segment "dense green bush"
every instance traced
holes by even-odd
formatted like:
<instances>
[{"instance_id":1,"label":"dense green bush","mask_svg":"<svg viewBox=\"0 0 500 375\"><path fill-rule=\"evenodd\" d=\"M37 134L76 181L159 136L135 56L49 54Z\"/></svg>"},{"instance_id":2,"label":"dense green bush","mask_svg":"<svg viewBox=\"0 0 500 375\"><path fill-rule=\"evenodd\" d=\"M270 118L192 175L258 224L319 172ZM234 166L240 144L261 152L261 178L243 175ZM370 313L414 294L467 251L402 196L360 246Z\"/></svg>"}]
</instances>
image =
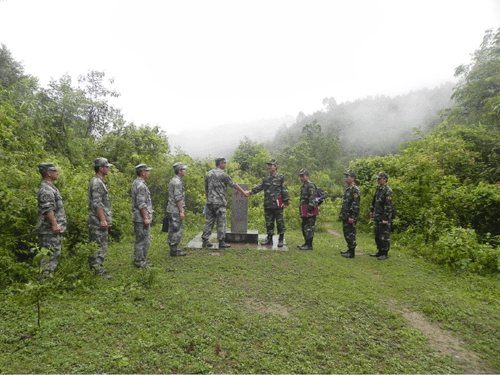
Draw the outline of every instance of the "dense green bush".
<instances>
[{"instance_id":1,"label":"dense green bush","mask_svg":"<svg viewBox=\"0 0 500 375\"><path fill-rule=\"evenodd\" d=\"M434 243L432 247L427 246L419 249L419 253L425 257L438 264L442 264L457 269L486 274L487 273L495 273L500 271L500 249L487 244L483 244L479 243L476 233L473 229L466 229L459 227L453 227L441 234L438 240Z\"/></svg>"}]
</instances>

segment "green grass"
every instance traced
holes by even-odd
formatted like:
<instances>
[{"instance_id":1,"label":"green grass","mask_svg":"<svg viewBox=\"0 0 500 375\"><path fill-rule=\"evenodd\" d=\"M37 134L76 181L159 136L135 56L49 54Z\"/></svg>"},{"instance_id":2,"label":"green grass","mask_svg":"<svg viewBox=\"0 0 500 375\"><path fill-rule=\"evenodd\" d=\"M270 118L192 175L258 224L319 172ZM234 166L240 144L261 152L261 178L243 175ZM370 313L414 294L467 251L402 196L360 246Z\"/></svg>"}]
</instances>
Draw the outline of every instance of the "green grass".
<instances>
[{"instance_id":1,"label":"green grass","mask_svg":"<svg viewBox=\"0 0 500 375\"><path fill-rule=\"evenodd\" d=\"M133 241L127 240L111 245L106 265L113 280L105 280L88 275L80 287L65 292L60 288L42 299L41 327L37 326L35 305L22 303L13 290L3 291L0 309L0 373L399 373L435 373L500 372L499 346L500 342L500 278L458 274L411 256L411 249L402 249L395 242L388 261L379 261L366 255L375 250L371 233L358 234L358 253L365 253L353 259L342 258L338 252L345 249L344 240L324 231L315 236L314 251L300 252L295 246L303 242L299 231L289 231L286 237L290 251L284 252L228 249L215 256L207 250L188 250L188 257L174 258L168 256L165 236L155 227L150 257L156 268L139 270L132 266ZM425 333L413 327L399 312L405 310L418 313L441 332L459 339L464 350L475 353L480 359L474 363L437 350ZM185 234L183 244L187 242L197 231L191 230ZM336 222L332 229L342 231ZM51 283L63 276L56 274Z\"/></svg>"}]
</instances>

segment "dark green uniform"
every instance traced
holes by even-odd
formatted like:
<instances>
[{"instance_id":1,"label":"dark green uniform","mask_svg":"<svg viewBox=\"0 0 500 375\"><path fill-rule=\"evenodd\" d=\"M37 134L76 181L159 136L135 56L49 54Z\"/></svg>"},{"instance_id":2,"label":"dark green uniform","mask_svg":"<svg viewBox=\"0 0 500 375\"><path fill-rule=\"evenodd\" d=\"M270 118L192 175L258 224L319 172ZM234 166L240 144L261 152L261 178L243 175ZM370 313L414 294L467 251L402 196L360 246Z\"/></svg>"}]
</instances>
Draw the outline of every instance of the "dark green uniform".
<instances>
[{"instance_id":1,"label":"dark green uniform","mask_svg":"<svg viewBox=\"0 0 500 375\"><path fill-rule=\"evenodd\" d=\"M394 211L393 204L393 191L389 186L385 185L386 186L378 186L372 200L370 212L373 213L374 225L374 233L376 245L380 255L387 255L390 245L391 223ZM386 221L387 223L383 225L382 221Z\"/></svg>"},{"instance_id":2,"label":"dark green uniform","mask_svg":"<svg viewBox=\"0 0 500 375\"><path fill-rule=\"evenodd\" d=\"M251 190L251 195L258 193L263 190L264 192L264 210L267 233L269 237L274 235L274 222L276 221L277 230L279 235L285 233L286 229L283 217L283 208L278 208L278 199L280 196L283 203L287 204L289 200L289 194L285 179L285 177L281 174L276 173L276 174L264 177L260 183Z\"/></svg>"},{"instance_id":3,"label":"dark green uniform","mask_svg":"<svg viewBox=\"0 0 500 375\"><path fill-rule=\"evenodd\" d=\"M343 196L343 201L341 211L340 218L343 224L343 231L345 240L349 251L353 251L356 247L356 223L359 217L360 197L360 193L359 189L356 185L352 185L347 187ZM349 218L355 219L353 223L349 223Z\"/></svg>"},{"instance_id":4,"label":"dark green uniform","mask_svg":"<svg viewBox=\"0 0 500 375\"><path fill-rule=\"evenodd\" d=\"M316 216L306 217L302 217L301 207L305 205L308 206L308 213L311 214L313 213L315 206L316 190L316 186L312 182L308 181L303 184L301 190L300 197L299 210L299 214L302 218L302 232L306 243L312 247L312 242L314 235L314 230L315 226Z\"/></svg>"}]
</instances>

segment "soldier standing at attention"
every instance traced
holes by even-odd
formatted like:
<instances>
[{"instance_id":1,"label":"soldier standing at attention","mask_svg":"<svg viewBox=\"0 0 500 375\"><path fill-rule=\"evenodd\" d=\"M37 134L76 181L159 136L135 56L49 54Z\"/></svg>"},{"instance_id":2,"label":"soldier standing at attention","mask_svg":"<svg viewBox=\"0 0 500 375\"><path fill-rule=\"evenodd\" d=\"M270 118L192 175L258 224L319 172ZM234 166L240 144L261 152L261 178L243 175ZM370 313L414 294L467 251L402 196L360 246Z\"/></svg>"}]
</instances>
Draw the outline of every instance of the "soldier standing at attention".
<instances>
[{"instance_id":1,"label":"soldier standing at attention","mask_svg":"<svg viewBox=\"0 0 500 375\"><path fill-rule=\"evenodd\" d=\"M42 163L37 166L43 179L39 186L38 193L38 211L37 230L40 248L47 248L50 252L50 256L48 264L45 260L41 260L41 265L45 267L44 273L55 271L61 255L62 243L62 233L67 229L67 223L65 211L59 190L53 184L58 178L60 168L51 163Z\"/></svg>"},{"instance_id":2,"label":"soldier standing at attention","mask_svg":"<svg viewBox=\"0 0 500 375\"><path fill-rule=\"evenodd\" d=\"M391 222L394 214L393 201L393 190L387 185L388 177L388 173L380 172L377 177L378 186L373 197L372 203L369 216L374 220L374 234L378 252L370 255L380 260L388 259L388 253L390 246Z\"/></svg>"},{"instance_id":3,"label":"soldier standing at attention","mask_svg":"<svg viewBox=\"0 0 500 375\"><path fill-rule=\"evenodd\" d=\"M132 185L131 191L132 215L132 219L134 226L135 239L134 246L134 258L133 263L136 268L146 267L154 266L147 260L147 256L150 246L150 225L153 219L153 207L150 192L145 182L149 177L151 168L144 164L140 164L135 167L137 176Z\"/></svg>"},{"instance_id":4,"label":"soldier standing at attention","mask_svg":"<svg viewBox=\"0 0 500 375\"><path fill-rule=\"evenodd\" d=\"M302 169L299 173L299 177L303 184L300 194L299 212L302 219L302 231L305 242L304 244L297 247L301 250L313 250L313 242L315 223L317 214L314 212L316 204L315 200L316 198L316 187L313 183L309 181L310 177L310 173L306 169Z\"/></svg>"},{"instance_id":5,"label":"soldier standing at attention","mask_svg":"<svg viewBox=\"0 0 500 375\"><path fill-rule=\"evenodd\" d=\"M223 171L226 167L226 158L217 158L215 161L216 167L208 172L205 178L205 191L207 200L206 211L206 220L202 236L202 247L212 247L213 245L209 240L214 223L217 221L217 236L219 243L219 248L228 248L231 246L225 242L226 228L226 209L227 201L226 194L228 186L235 188L248 198L250 192L244 190L231 179L232 178Z\"/></svg>"},{"instance_id":6,"label":"soldier standing at attention","mask_svg":"<svg viewBox=\"0 0 500 375\"><path fill-rule=\"evenodd\" d=\"M348 172L344 173L344 177L347 187L343 196L343 200L340 218L343 224L343 232L346 243L347 243L348 251L341 251L341 256L348 258L355 258L356 238L356 223L359 217L360 199L360 193L359 189L355 184L356 175L351 169Z\"/></svg>"},{"instance_id":7,"label":"soldier standing at attention","mask_svg":"<svg viewBox=\"0 0 500 375\"><path fill-rule=\"evenodd\" d=\"M250 191L250 195L255 194L263 190L264 190L264 210L267 235L267 240L261 244L264 245L273 245L274 223L276 221L277 230L279 235L278 247L284 247L284 234L286 230L284 221L283 212L284 208L288 206L289 194L284 175L276 173L278 169L276 161L273 159L266 163L268 166L269 175L263 178L261 182Z\"/></svg>"},{"instance_id":8,"label":"soldier standing at attention","mask_svg":"<svg viewBox=\"0 0 500 375\"><path fill-rule=\"evenodd\" d=\"M181 241L183 232L183 222L185 218L185 190L181 179L186 175L186 170L187 166L180 162L178 162L173 165L175 176L169 181L169 190L167 210L169 224L168 229L168 242L170 249L170 256L184 256L187 254L179 250L178 247Z\"/></svg>"},{"instance_id":9,"label":"soldier standing at attention","mask_svg":"<svg viewBox=\"0 0 500 375\"><path fill-rule=\"evenodd\" d=\"M99 249L88 258L90 267L95 273L95 274L107 279L111 278L104 269L104 260L107 254L108 244L108 229L112 224L112 213L109 198L109 193L104 179L110 172L111 165L106 158L99 157L94 160L94 164L95 176L91 179L88 189L88 209L89 215L88 222L90 238L90 242L94 242L99 245Z\"/></svg>"}]
</instances>

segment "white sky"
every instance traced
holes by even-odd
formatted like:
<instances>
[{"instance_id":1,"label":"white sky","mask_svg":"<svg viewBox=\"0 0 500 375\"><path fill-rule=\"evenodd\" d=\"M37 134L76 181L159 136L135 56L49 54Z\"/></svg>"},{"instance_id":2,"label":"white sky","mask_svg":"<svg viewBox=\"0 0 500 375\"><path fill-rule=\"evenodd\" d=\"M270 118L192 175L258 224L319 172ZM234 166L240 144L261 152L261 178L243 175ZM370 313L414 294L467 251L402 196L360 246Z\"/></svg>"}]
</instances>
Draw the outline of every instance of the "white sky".
<instances>
[{"instance_id":1,"label":"white sky","mask_svg":"<svg viewBox=\"0 0 500 375\"><path fill-rule=\"evenodd\" d=\"M301 111L308 114L322 108L322 98L333 96L338 102L351 101L371 95L397 95L424 87L432 88L453 78L454 68L469 61L471 53L479 47L486 29L500 27L500 0L300 0L256 0L250 1L228 0L137 0L0 0L0 42L6 45L15 59L24 63L25 72L40 78L42 86L68 72L75 79L92 69L106 72L106 78L116 78L113 88L123 94L115 105L123 110L126 120L139 124L158 125L171 135L185 130L206 129L260 119L296 115Z\"/></svg>"}]
</instances>

